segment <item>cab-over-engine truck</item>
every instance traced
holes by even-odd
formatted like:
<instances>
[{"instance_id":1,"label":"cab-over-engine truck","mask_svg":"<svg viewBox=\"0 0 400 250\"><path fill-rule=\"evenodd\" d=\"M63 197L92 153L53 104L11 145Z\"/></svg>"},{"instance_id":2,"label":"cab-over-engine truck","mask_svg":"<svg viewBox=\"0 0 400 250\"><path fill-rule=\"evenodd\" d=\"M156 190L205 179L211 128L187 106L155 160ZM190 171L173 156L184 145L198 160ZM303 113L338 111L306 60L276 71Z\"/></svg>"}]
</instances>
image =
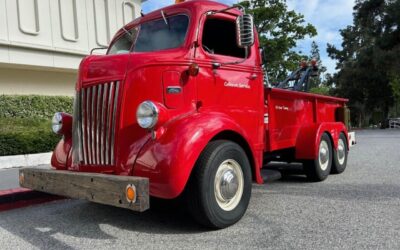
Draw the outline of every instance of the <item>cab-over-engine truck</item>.
<instances>
[{"instance_id":1,"label":"cab-over-engine truck","mask_svg":"<svg viewBox=\"0 0 400 250\"><path fill-rule=\"evenodd\" d=\"M73 115L58 112L53 119L53 131L63 136L53 152L50 170L38 169L21 169L20 174L20 185L35 190L140 211L149 209L149 196L165 199L184 197L189 211L198 222L208 227L223 228L234 224L244 215L249 203L253 181L259 184L263 183L262 169L267 161L302 162L307 176L312 181L323 181L331 173L342 173L346 167L350 138L346 127L348 116L345 99L318 95L269 87L265 85L258 39L251 15L245 14L237 7L230 7L213 1L193 0L180 3L152 12L133 21L117 32L110 45L106 55L91 55L82 60L79 71Z\"/></svg>"}]
</instances>

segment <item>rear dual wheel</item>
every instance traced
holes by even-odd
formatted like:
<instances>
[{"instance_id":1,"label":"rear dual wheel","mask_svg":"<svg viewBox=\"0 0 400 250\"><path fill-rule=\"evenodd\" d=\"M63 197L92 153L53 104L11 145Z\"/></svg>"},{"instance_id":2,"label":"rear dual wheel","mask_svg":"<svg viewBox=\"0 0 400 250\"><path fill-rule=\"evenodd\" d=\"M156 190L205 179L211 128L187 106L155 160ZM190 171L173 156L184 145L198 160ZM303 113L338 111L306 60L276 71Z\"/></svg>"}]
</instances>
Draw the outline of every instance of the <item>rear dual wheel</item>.
<instances>
[{"instance_id":1,"label":"rear dual wheel","mask_svg":"<svg viewBox=\"0 0 400 250\"><path fill-rule=\"evenodd\" d=\"M330 138L328 134L324 133L321 138L319 145L318 151L318 155L316 159L304 162L303 166L306 174L307 178L311 181L317 182L325 180L329 175L331 171L332 163L332 144Z\"/></svg>"},{"instance_id":2,"label":"rear dual wheel","mask_svg":"<svg viewBox=\"0 0 400 250\"><path fill-rule=\"evenodd\" d=\"M333 174L339 174L345 171L347 164L348 152L348 148L347 139L344 133L341 133L339 137L338 142L337 150L333 150L333 162L331 172Z\"/></svg>"},{"instance_id":3,"label":"rear dual wheel","mask_svg":"<svg viewBox=\"0 0 400 250\"><path fill-rule=\"evenodd\" d=\"M347 140L345 134L341 133L338 140L338 145L336 150L332 150L332 143L330 138L328 134L324 133L321 138L318 151L318 155L317 159L304 162L304 169L308 179L312 181L322 181L326 179L330 173L337 174L344 172L347 164L348 151Z\"/></svg>"},{"instance_id":4,"label":"rear dual wheel","mask_svg":"<svg viewBox=\"0 0 400 250\"><path fill-rule=\"evenodd\" d=\"M200 156L190 178L186 192L186 198L189 211L195 219L202 225L213 228L224 228L234 224L241 219L247 209L251 194L251 189L252 185L250 164L245 152L238 144L224 140L211 141Z\"/></svg>"}]
</instances>

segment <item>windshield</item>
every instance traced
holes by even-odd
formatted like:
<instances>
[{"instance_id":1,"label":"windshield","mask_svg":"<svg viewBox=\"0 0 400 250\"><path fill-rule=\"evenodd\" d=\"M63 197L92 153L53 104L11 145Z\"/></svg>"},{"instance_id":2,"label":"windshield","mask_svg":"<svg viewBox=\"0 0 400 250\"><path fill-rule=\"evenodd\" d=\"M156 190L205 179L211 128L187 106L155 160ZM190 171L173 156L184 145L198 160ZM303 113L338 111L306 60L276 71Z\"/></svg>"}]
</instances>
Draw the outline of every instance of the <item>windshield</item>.
<instances>
[{"instance_id":1,"label":"windshield","mask_svg":"<svg viewBox=\"0 0 400 250\"><path fill-rule=\"evenodd\" d=\"M177 48L181 46L185 40L186 34L188 29L189 19L187 15L177 15L175 16L167 17L167 23L162 19L147 22L140 25L140 27L136 27L128 31L131 34L126 34L117 39L110 48L108 54L120 54L129 53L133 49L134 52L151 52L169 49Z\"/></svg>"},{"instance_id":2,"label":"windshield","mask_svg":"<svg viewBox=\"0 0 400 250\"><path fill-rule=\"evenodd\" d=\"M128 31L121 37L115 42L113 44L109 50L108 54L120 54L129 53L132 46L133 41L135 41L137 34L138 28L136 27Z\"/></svg>"}]
</instances>

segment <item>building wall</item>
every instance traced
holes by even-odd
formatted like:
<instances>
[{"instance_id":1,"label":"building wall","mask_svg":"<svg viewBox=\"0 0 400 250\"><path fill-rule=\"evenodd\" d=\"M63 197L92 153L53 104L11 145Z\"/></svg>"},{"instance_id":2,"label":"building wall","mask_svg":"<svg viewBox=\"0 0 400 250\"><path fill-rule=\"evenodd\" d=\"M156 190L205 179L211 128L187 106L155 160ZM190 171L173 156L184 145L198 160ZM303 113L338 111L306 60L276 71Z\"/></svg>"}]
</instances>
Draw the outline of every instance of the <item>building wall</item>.
<instances>
[{"instance_id":1,"label":"building wall","mask_svg":"<svg viewBox=\"0 0 400 250\"><path fill-rule=\"evenodd\" d=\"M74 89L77 76L77 73L73 72L44 71L42 70L29 69L1 68L0 66L0 94L13 95L28 95L32 94L39 95L49 95L70 96L74 96Z\"/></svg>"},{"instance_id":2,"label":"building wall","mask_svg":"<svg viewBox=\"0 0 400 250\"><path fill-rule=\"evenodd\" d=\"M73 93L73 85L70 80L74 80L81 59L90 52L92 48L108 46L115 32L121 27L140 15L141 9L141 0L0 0L0 94L7 94L11 93L52 95L62 93Z\"/></svg>"}]
</instances>

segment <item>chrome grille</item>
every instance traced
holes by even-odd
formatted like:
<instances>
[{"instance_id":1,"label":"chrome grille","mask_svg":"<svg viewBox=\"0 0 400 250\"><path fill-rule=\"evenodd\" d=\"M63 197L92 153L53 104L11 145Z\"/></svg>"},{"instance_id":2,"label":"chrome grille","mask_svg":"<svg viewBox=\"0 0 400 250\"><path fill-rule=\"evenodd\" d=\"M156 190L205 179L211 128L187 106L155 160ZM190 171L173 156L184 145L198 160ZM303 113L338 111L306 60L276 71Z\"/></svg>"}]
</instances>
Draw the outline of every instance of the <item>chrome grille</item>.
<instances>
[{"instance_id":1,"label":"chrome grille","mask_svg":"<svg viewBox=\"0 0 400 250\"><path fill-rule=\"evenodd\" d=\"M115 165L114 147L115 141L116 124L118 108L119 82L111 82L83 88L76 95L74 106L73 142L73 158L75 164L94 165Z\"/></svg>"}]
</instances>

